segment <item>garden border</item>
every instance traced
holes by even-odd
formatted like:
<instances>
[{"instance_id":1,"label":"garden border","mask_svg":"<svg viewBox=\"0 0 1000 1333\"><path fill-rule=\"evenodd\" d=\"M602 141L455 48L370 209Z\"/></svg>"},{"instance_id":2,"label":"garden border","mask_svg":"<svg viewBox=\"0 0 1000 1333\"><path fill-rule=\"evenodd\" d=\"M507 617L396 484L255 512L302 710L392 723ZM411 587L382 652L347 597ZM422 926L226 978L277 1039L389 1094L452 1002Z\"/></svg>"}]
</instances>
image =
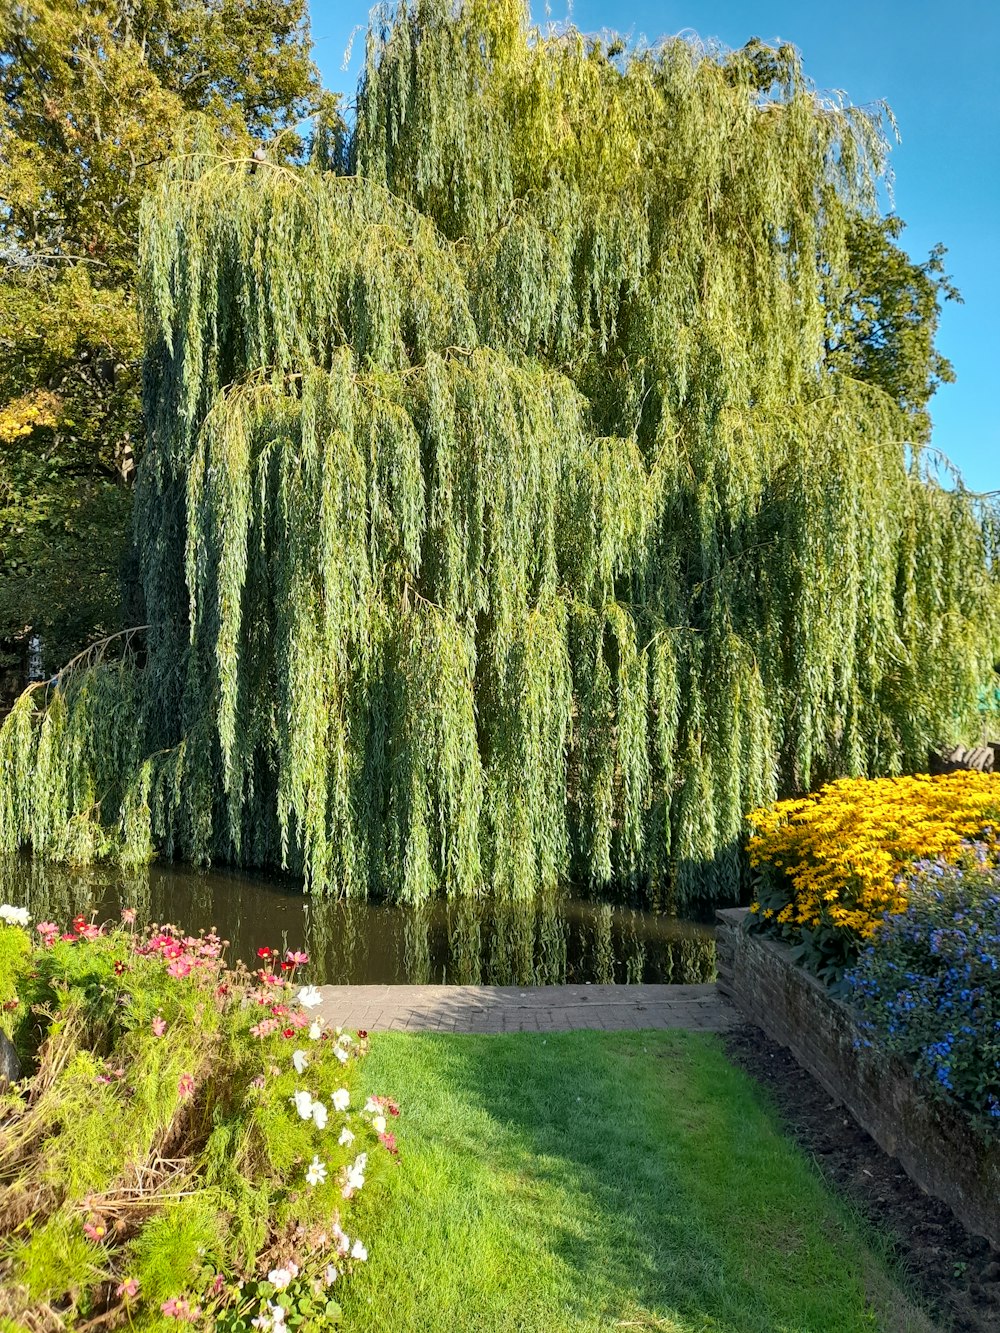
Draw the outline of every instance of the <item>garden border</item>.
<instances>
[{"instance_id":1,"label":"garden border","mask_svg":"<svg viewBox=\"0 0 1000 1333\"><path fill-rule=\"evenodd\" d=\"M988 1143L976 1132L962 1112L939 1097L925 1097L911 1072L898 1057L863 1046L861 1033L850 1007L832 995L816 977L794 963L789 945L747 932L748 909L729 909L717 911L718 989L774 1041L788 1048L798 1062L816 1078L835 1100L843 1104L886 1153L897 1158L905 1171L922 1189L945 1202L968 1230L986 1237L996 1247L1000 1247L1000 1143Z\"/></svg>"}]
</instances>

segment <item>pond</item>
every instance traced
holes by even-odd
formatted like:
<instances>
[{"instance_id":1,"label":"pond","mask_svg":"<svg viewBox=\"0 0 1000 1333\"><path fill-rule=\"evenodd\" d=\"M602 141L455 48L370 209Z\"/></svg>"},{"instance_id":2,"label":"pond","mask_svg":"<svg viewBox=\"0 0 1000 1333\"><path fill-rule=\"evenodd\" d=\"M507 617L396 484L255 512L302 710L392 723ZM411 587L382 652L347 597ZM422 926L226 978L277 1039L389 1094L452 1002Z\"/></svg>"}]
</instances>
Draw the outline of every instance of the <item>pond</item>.
<instances>
[{"instance_id":1,"label":"pond","mask_svg":"<svg viewBox=\"0 0 1000 1333\"><path fill-rule=\"evenodd\" d=\"M444 984L699 983L715 980L715 934L709 926L643 910L577 898L567 891L541 892L532 900L514 903L485 898L407 906L308 897L291 881L224 870L200 871L181 865L154 865L137 871L106 867L69 868L18 858L0 858L0 901L28 907L33 923L50 919L62 926L81 913L98 921L117 920L122 906L136 908L139 924L171 922L192 933L214 926L230 943L228 958L256 963L259 946L303 949L311 955L311 980L322 983Z\"/></svg>"}]
</instances>

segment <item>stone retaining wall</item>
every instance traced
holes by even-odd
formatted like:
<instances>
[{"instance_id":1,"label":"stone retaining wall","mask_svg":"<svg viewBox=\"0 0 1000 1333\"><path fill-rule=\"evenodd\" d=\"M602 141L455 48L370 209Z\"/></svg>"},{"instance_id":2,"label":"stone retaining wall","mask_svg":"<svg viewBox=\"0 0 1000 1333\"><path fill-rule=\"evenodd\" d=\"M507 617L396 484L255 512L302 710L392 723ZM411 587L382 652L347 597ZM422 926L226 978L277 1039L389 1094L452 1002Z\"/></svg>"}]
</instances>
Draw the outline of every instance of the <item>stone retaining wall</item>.
<instances>
[{"instance_id":1,"label":"stone retaining wall","mask_svg":"<svg viewBox=\"0 0 1000 1333\"><path fill-rule=\"evenodd\" d=\"M787 944L746 933L746 909L734 909L717 912L718 987L751 1022L762 1028L769 1037L787 1048L838 1102L843 1103L882 1149L898 1159L909 1176L923 1189L947 1203L966 1228L985 1237L1000 1248L1000 1144L984 1144L960 1111L939 1099L924 1097L911 1073L898 1058L862 1048L851 1009L831 995L819 981L792 961Z\"/></svg>"}]
</instances>

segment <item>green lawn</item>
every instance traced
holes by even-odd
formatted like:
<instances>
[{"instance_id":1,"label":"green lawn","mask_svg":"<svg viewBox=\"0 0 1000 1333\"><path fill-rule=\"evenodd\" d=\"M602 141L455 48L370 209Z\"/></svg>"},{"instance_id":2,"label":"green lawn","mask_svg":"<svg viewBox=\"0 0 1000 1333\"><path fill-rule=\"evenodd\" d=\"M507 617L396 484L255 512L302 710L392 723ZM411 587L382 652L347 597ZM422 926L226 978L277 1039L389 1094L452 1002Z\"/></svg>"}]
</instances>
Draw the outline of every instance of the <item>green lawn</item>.
<instances>
[{"instance_id":1,"label":"green lawn","mask_svg":"<svg viewBox=\"0 0 1000 1333\"><path fill-rule=\"evenodd\" d=\"M342 1293L347 1330L489 1333L626 1329L742 1333L839 1333L873 1329L926 1331L930 1327L800 1153L782 1135L751 1082L728 1062L718 1040L683 1033L577 1034L479 1037L382 1035L374 1038L364 1074L367 1090L398 1098L404 1113L396 1124L403 1163L369 1184L357 1222L371 1258Z\"/></svg>"}]
</instances>

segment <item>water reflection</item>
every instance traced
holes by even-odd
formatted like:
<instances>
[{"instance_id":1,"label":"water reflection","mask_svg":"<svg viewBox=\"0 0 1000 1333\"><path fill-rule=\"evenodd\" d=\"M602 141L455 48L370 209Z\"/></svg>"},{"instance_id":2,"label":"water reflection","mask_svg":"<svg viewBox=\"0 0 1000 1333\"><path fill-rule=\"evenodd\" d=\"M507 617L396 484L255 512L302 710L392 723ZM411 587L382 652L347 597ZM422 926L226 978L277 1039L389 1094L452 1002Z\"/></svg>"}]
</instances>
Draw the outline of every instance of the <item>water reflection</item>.
<instances>
[{"instance_id":1,"label":"water reflection","mask_svg":"<svg viewBox=\"0 0 1000 1333\"><path fill-rule=\"evenodd\" d=\"M78 913L116 920L122 906L135 908L140 922L173 922L192 932L213 927L231 941L230 956L255 961L259 945L306 950L313 960L313 980L338 983L424 983L513 985L579 983L696 983L715 980L714 937L708 927L622 906L577 899L564 892L546 892L529 901L464 900L405 907L307 898L283 881L225 871L199 872L184 866L154 866L134 871L105 867L70 868L22 859L0 859L0 901L29 907L33 922L49 919L63 925Z\"/></svg>"}]
</instances>

